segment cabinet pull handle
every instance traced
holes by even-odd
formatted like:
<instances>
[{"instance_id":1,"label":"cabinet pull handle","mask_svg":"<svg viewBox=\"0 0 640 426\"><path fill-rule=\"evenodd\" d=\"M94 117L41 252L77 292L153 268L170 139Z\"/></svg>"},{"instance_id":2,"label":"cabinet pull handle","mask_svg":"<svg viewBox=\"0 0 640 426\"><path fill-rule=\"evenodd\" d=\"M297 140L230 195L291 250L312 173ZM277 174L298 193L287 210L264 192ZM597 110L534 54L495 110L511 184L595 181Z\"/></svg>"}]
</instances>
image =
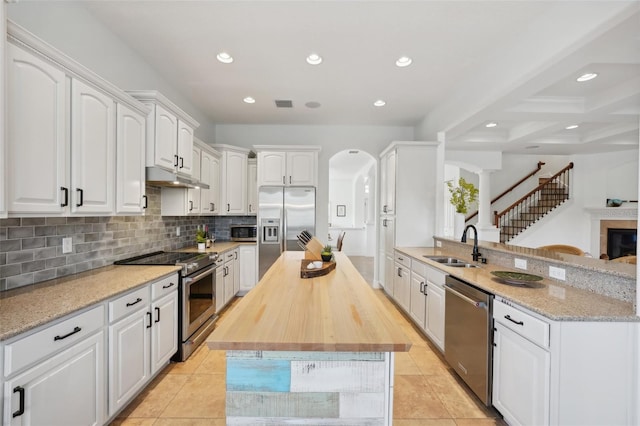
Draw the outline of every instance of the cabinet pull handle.
<instances>
[{"instance_id":1,"label":"cabinet pull handle","mask_svg":"<svg viewBox=\"0 0 640 426\"><path fill-rule=\"evenodd\" d=\"M524 322L522 321L517 321L511 318L510 315L505 315L504 318L518 325L524 325Z\"/></svg>"},{"instance_id":2,"label":"cabinet pull handle","mask_svg":"<svg viewBox=\"0 0 640 426\"><path fill-rule=\"evenodd\" d=\"M165 289L172 287L174 284L172 281L171 283L167 285L163 285L162 288Z\"/></svg>"},{"instance_id":3,"label":"cabinet pull handle","mask_svg":"<svg viewBox=\"0 0 640 426\"><path fill-rule=\"evenodd\" d=\"M239 259L238 258L238 252L236 252L238 251L234 252L235 256L235 260Z\"/></svg>"},{"instance_id":4,"label":"cabinet pull handle","mask_svg":"<svg viewBox=\"0 0 640 426\"><path fill-rule=\"evenodd\" d=\"M387 227L387 219L383 219L383 226L386 227Z\"/></svg>"},{"instance_id":5,"label":"cabinet pull handle","mask_svg":"<svg viewBox=\"0 0 640 426\"><path fill-rule=\"evenodd\" d=\"M184 158L182 157L180 157L180 168L184 168L184 160L183 162Z\"/></svg>"},{"instance_id":6,"label":"cabinet pull handle","mask_svg":"<svg viewBox=\"0 0 640 426\"><path fill-rule=\"evenodd\" d=\"M214 211L214 203L210 203L210 211Z\"/></svg>"},{"instance_id":7,"label":"cabinet pull handle","mask_svg":"<svg viewBox=\"0 0 640 426\"><path fill-rule=\"evenodd\" d=\"M160 309L159 307L155 307L156 312L157 316L157 317L155 321L156 323L160 321Z\"/></svg>"},{"instance_id":8,"label":"cabinet pull handle","mask_svg":"<svg viewBox=\"0 0 640 426\"><path fill-rule=\"evenodd\" d=\"M383 212L386 213L387 213L387 205L384 205L383 208Z\"/></svg>"},{"instance_id":9,"label":"cabinet pull handle","mask_svg":"<svg viewBox=\"0 0 640 426\"><path fill-rule=\"evenodd\" d=\"M292 182L292 178L293 177L289 176L289 184L293 183Z\"/></svg>"},{"instance_id":10,"label":"cabinet pull handle","mask_svg":"<svg viewBox=\"0 0 640 426\"><path fill-rule=\"evenodd\" d=\"M145 195L143 195L143 209L149 208L148 207L148 197Z\"/></svg>"},{"instance_id":11,"label":"cabinet pull handle","mask_svg":"<svg viewBox=\"0 0 640 426\"><path fill-rule=\"evenodd\" d=\"M177 167L179 163L179 157L178 155L174 155L174 167Z\"/></svg>"},{"instance_id":12,"label":"cabinet pull handle","mask_svg":"<svg viewBox=\"0 0 640 426\"><path fill-rule=\"evenodd\" d=\"M189 206L190 204L189 211L191 211L193 210L193 201L189 201Z\"/></svg>"},{"instance_id":13,"label":"cabinet pull handle","mask_svg":"<svg viewBox=\"0 0 640 426\"><path fill-rule=\"evenodd\" d=\"M13 389L13 393L19 392L19 406L18 410L13 413L12 416L14 418L20 416L24 414L25 400L25 390L22 386L18 386Z\"/></svg>"},{"instance_id":14,"label":"cabinet pull handle","mask_svg":"<svg viewBox=\"0 0 640 426\"><path fill-rule=\"evenodd\" d=\"M252 204L249 204L249 214L252 210Z\"/></svg>"},{"instance_id":15,"label":"cabinet pull handle","mask_svg":"<svg viewBox=\"0 0 640 426\"><path fill-rule=\"evenodd\" d=\"M64 207L68 206L68 201L69 201L68 197L69 195L68 188L64 187L60 187L61 191L65 192L64 193L64 202L59 206Z\"/></svg>"},{"instance_id":16,"label":"cabinet pull handle","mask_svg":"<svg viewBox=\"0 0 640 426\"><path fill-rule=\"evenodd\" d=\"M79 203L76 203L76 206L79 207L83 205L83 189L79 188L77 188L76 191L78 192L79 196Z\"/></svg>"},{"instance_id":17,"label":"cabinet pull handle","mask_svg":"<svg viewBox=\"0 0 640 426\"><path fill-rule=\"evenodd\" d=\"M227 207L227 212L230 212L230 205L228 202Z\"/></svg>"},{"instance_id":18,"label":"cabinet pull handle","mask_svg":"<svg viewBox=\"0 0 640 426\"><path fill-rule=\"evenodd\" d=\"M285 181L286 177L284 175L282 181L283 181L283 185L286 184L286 179Z\"/></svg>"},{"instance_id":19,"label":"cabinet pull handle","mask_svg":"<svg viewBox=\"0 0 640 426\"><path fill-rule=\"evenodd\" d=\"M424 282L421 282L420 285L420 292L426 295L426 294L424 290Z\"/></svg>"},{"instance_id":20,"label":"cabinet pull handle","mask_svg":"<svg viewBox=\"0 0 640 426\"><path fill-rule=\"evenodd\" d=\"M72 331L65 335L61 336L58 335L54 337L54 341L62 340L81 331L81 327L77 326Z\"/></svg>"},{"instance_id":21,"label":"cabinet pull handle","mask_svg":"<svg viewBox=\"0 0 640 426\"><path fill-rule=\"evenodd\" d=\"M152 316L151 312L147 312L146 314L147 314L149 321L149 325L145 328L151 328L152 326Z\"/></svg>"},{"instance_id":22,"label":"cabinet pull handle","mask_svg":"<svg viewBox=\"0 0 640 426\"><path fill-rule=\"evenodd\" d=\"M137 298L136 301L132 302L128 302L126 305L126 307L129 307L135 305L143 300L141 298Z\"/></svg>"},{"instance_id":23,"label":"cabinet pull handle","mask_svg":"<svg viewBox=\"0 0 640 426\"><path fill-rule=\"evenodd\" d=\"M397 273L398 276L401 277L402 277L402 268L398 268Z\"/></svg>"}]
</instances>

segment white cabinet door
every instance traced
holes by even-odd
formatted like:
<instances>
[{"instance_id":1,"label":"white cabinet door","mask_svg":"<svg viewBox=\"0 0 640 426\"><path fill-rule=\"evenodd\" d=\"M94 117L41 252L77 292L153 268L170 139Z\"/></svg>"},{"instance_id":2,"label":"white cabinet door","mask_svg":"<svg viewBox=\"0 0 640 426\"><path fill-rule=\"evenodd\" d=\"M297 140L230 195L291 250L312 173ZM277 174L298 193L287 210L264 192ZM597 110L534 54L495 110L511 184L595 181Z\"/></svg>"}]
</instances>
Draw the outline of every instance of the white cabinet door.
<instances>
[{"instance_id":1,"label":"white cabinet door","mask_svg":"<svg viewBox=\"0 0 640 426\"><path fill-rule=\"evenodd\" d=\"M148 104L155 109L154 126L154 147L149 147L146 149L153 149L154 155L154 164L169 170L175 170L180 164L179 158L177 151L176 139L178 130L178 120L176 116L161 106L160 105Z\"/></svg>"},{"instance_id":2,"label":"white cabinet door","mask_svg":"<svg viewBox=\"0 0 640 426\"><path fill-rule=\"evenodd\" d=\"M224 157L224 165L223 163L224 173L223 181L224 189L224 196L225 200L222 213L229 215L240 215L246 213L247 201L247 154L230 151L225 151L223 155Z\"/></svg>"},{"instance_id":3,"label":"white cabinet door","mask_svg":"<svg viewBox=\"0 0 640 426\"><path fill-rule=\"evenodd\" d=\"M65 97L67 90L65 73L37 57L11 44L7 44L7 131L6 147L7 151L6 171L7 181L7 210L11 213L29 213L60 214L64 212L69 199L69 184L66 129L68 116L65 110Z\"/></svg>"},{"instance_id":4,"label":"white cabinet door","mask_svg":"<svg viewBox=\"0 0 640 426\"><path fill-rule=\"evenodd\" d=\"M145 117L122 104L118 104L116 108L117 113L116 126L117 131L116 140L116 183L117 187L116 196L116 213L126 213L131 214L142 213L146 207L145 184L145 154L146 122Z\"/></svg>"},{"instance_id":5,"label":"white cabinet door","mask_svg":"<svg viewBox=\"0 0 640 426\"><path fill-rule=\"evenodd\" d=\"M189 215L199 215L201 212L201 194L202 190L199 188L189 188L187 191L187 198L188 202L187 211ZM198 180L201 180L201 157L202 151L199 147L192 145L191 156L192 160L191 163L192 177Z\"/></svg>"},{"instance_id":6,"label":"white cabinet door","mask_svg":"<svg viewBox=\"0 0 640 426\"><path fill-rule=\"evenodd\" d=\"M394 298L399 305L408 313L410 310L410 270L406 267L396 262L395 265L395 274L393 278L394 282Z\"/></svg>"},{"instance_id":7,"label":"white cabinet door","mask_svg":"<svg viewBox=\"0 0 640 426\"><path fill-rule=\"evenodd\" d=\"M80 214L93 213L110 213L114 212L115 156L115 104L112 98L88 85L73 78L72 83L71 116L71 201L71 212Z\"/></svg>"},{"instance_id":8,"label":"white cabinet door","mask_svg":"<svg viewBox=\"0 0 640 426\"><path fill-rule=\"evenodd\" d=\"M384 267L384 275L385 291L389 296L394 297L395 289L394 287L395 281L394 277L396 272L395 265L393 254L390 255L386 252L384 259L385 266Z\"/></svg>"},{"instance_id":9,"label":"white cabinet door","mask_svg":"<svg viewBox=\"0 0 640 426\"><path fill-rule=\"evenodd\" d=\"M203 150L201 154L201 160L200 171L201 181L206 184L209 185L209 189L203 189L200 191L201 197L200 207L203 214L212 214L213 210L213 203L211 197L212 186L211 185L211 179L212 155L206 151Z\"/></svg>"},{"instance_id":10,"label":"white cabinet door","mask_svg":"<svg viewBox=\"0 0 640 426\"><path fill-rule=\"evenodd\" d=\"M444 331L445 305L445 299L444 289L427 280L425 291L426 295L426 309L425 326L424 328L427 334L436 345L442 350L444 350L444 340L445 336Z\"/></svg>"},{"instance_id":11,"label":"white cabinet door","mask_svg":"<svg viewBox=\"0 0 640 426\"><path fill-rule=\"evenodd\" d=\"M109 415L112 415L128 403L131 398L146 384L150 377L150 315L148 309L142 309L109 326Z\"/></svg>"},{"instance_id":12,"label":"white cabinet door","mask_svg":"<svg viewBox=\"0 0 640 426\"><path fill-rule=\"evenodd\" d=\"M257 197L258 199L257 188L257 163L255 159L248 159L248 170L247 193L248 204L247 211L248 215L257 215L258 204Z\"/></svg>"},{"instance_id":13,"label":"white cabinet door","mask_svg":"<svg viewBox=\"0 0 640 426\"><path fill-rule=\"evenodd\" d=\"M194 132L193 128L183 121L178 119L177 144L177 154L179 159L179 163L177 168L177 172L183 175L192 176L194 169L194 158L192 153L194 141Z\"/></svg>"},{"instance_id":14,"label":"white cabinet door","mask_svg":"<svg viewBox=\"0 0 640 426\"><path fill-rule=\"evenodd\" d=\"M105 420L105 410L106 392L104 362L104 333L101 331L77 343L63 352L40 363L35 367L4 383L4 406L3 425L46 425L50 426L83 425L102 425Z\"/></svg>"},{"instance_id":15,"label":"white cabinet door","mask_svg":"<svg viewBox=\"0 0 640 426\"><path fill-rule=\"evenodd\" d=\"M233 262L229 261L231 262L226 262L223 268L224 272L224 305L227 305L229 301L233 298L234 294L234 271L235 273Z\"/></svg>"},{"instance_id":16,"label":"white cabinet door","mask_svg":"<svg viewBox=\"0 0 640 426\"><path fill-rule=\"evenodd\" d=\"M224 265L222 264L217 267L216 272L216 314L220 313L226 304L224 297L224 278L225 274Z\"/></svg>"},{"instance_id":17,"label":"white cabinet door","mask_svg":"<svg viewBox=\"0 0 640 426\"><path fill-rule=\"evenodd\" d=\"M550 360L549 353L516 333L503 326L500 322L495 322L493 360L493 405L500 411L509 425L538 425L549 424Z\"/></svg>"},{"instance_id":18,"label":"white cabinet door","mask_svg":"<svg viewBox=\"0 0 640 426\"><path fill-rule=\"evenodd\" d=\"M425 278L414 272L411 272L410 277L410 314L413 320L421 329L425 329L426 305L425 295L426 291L426 282Z\"/></svg>"},{"instance_id":19,"label":"white cabinet door","mask_svg":"<svg viewBox=\"0 0 640 426\"><path fill-rule=\"evenodd\" d=\"M151 330L151 375L155 374L158 370L165 366L172 356L177 352L178 346L178 295L177 290L152 303L153 324Z\"/></svg>"},{"instance_id":20,"label":"white cabinet door","mask_svg":"<svg viewBox=\"0 0 640 426\"><path fill-rule=\"evenodd\" d=\"M385 165L386 177L385 185L382 189L384 192L384 198L383 212L387 214L391 214L395 212L395 196L396 174L396 151L392 150L385 156Z\"/></svg>"},{"instance_id":21,"label":"white cabinet door","mask_svg":"<svg viewBox=\"0 0 640 426\"><path fill-rule=\"evenodd\" d=\"M244 293L249 291L254 288L257 282L256 246L257 245L243 245L239 247L239 269L240 286L239 290Z\"/></svg>"},{"instance_id":22,"label":"white cabinet door","mask_svg":"<svg viewBox=\"0 0 640 426\"><path fill-rule=\"evenodd\" d=\"M233 261L233 296L237 295L240 289L240 269L239 249L236 249L233 251L235 258Z\"/></svg>"},{"instance_id":23,"label":"white cabinet door","mask_svg":"<svg viewBox=\"0 0 640 426\"><path fill-rule=\"evenodd\" d=\"M285 185L286 179L286 152L259 152L257 157L258 159L258 186L280 186Z\"/></svg>"},{"instance_id":24,"label":"white cabinet door","mask_svg":"<svg viewBox=\"0 0 640 426\"><path fill-rule=\"evenodd\" d=\"M216 214L220 214L221 203L220 199L221 195L220 187L221 177L221 159L219 155L213 155L211 159L211 169L210 173L211 177L210 190L210 198L209 202L213 205L209 206L212 208L211 213Z\"/></svg>"},{"instance_id":25,"label":"white cabinet door","mask_svg":"<svg viewBox=\"0 0 640 426\"><path fill-rule=\"evenodd\" d=\"M287 174L286 185L299 186L316 186L316 178L317 174L316 169L317 160L316 159L317 153L308 151L294 152L287 152L286 170Z\"/></svg>"},{"instance_id":26,"label":"white cabinet door","mask_svg":"<svg viewBox=\"0 0 640 426\"><path fill-rule=\"evenodd\" d=\"M393 256L395 245L395 220L392 218L383 218L384 238L384 242L385 252L390 254Z\"/></svg>"}]
</instances>

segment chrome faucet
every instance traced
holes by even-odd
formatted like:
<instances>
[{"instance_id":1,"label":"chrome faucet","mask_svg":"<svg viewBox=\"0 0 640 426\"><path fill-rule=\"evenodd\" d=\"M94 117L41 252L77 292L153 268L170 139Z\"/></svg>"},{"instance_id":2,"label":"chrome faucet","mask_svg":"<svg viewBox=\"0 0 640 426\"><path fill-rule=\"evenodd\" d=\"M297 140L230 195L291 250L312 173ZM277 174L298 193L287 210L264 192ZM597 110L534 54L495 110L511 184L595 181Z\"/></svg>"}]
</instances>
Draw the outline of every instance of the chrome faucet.
<instances>
[{"instance_id":1,"label":"chrome faucet","mask_svg":"<svg viewBox=\"0 0 640 426\"><path fill-rule=\"evenodd\" d=\"M478 252L478 232L474 225L467 225L463 233L461 240L461 242L466 243L467 239L467 232L469 228L472 228L474 232L474 242L472 254L473 261L478 261L482 254Z\"/></svg>"}]
</instances>

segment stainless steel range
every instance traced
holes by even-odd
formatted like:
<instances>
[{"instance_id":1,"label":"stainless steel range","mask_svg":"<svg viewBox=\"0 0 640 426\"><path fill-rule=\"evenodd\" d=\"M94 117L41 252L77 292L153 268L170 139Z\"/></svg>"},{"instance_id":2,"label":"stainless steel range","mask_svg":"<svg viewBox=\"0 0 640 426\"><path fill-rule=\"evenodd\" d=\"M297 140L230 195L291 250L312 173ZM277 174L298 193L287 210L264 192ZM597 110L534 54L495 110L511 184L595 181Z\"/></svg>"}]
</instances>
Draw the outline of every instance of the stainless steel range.
<instances>
[{"instance_id":1,"label":"stainless steel range","mask_svg":"<svg viewBox=\"0 0 640 426\"><path fill-rule=\"evenodd\" d=\"M218 257L218 253L201 253L167 252L160 251L114 262L118 265L174 265L181 266L180 275L179 300L178 351L173 358L176 361L184 361L206 338L213 329L217 317L215 313L216 303L216 261Z\"/></svg>"}]
</instances>

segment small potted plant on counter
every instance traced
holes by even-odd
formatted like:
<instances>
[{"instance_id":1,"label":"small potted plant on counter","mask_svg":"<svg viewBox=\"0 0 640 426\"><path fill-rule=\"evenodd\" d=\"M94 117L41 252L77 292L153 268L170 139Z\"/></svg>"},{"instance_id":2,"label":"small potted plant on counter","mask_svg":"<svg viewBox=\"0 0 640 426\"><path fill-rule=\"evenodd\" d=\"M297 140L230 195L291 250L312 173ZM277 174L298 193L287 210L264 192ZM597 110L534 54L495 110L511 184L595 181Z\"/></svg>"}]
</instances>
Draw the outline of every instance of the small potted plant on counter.
<instances>
[{"instance_id":1,"label":"small potted plant on counter","mask_svg":"<svg viewBox=\"0 0 640 426\"><path fill-rule=\"evenodd\" d=\"M328 245L325 245L321 253L321 257L324 262L328 262L331 261L333 255L332 252L332 246Z\"/></svg>"},{"instance_id":2,"label":"small potted plant on counter","mask_svg":"<svg viewBox=\"0 0 640 426\"><path fill-rule=\"evenodd\" d=\"M196 233L196 240L197 246L199 251L205 251L206 247L207 238L206 237L206 233L203 229L198 229Z\"/></svg>"},{"instance_id":3,"label":"small potted plant on counter","mask_svg":"<svg viewBox=\"0 0 640 426\"><path fill-rule=\"evenodd\" d=\"M455 208L456 212L454 224L454 236L457 237L461 235L465 227L465 215L467 214L469 205L477 200L479 190L471 183L460 177L456 187L452 181L446 182L451 196L450 201Z\"/></svg>"}]
</instances>

